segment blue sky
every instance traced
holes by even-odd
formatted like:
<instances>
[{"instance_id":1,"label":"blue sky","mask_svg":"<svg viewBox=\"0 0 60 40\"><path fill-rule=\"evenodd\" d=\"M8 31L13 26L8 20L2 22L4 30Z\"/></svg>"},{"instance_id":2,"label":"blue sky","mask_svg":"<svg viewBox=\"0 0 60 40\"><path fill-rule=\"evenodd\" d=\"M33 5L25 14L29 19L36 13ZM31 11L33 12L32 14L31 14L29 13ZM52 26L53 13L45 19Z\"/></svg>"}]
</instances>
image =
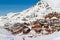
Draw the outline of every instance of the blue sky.
<instances>
[{"instance_id":1,"label":"blue sky","mask_svg":"<svg viewBox=\"0 0 60 40\"><path fill-rule=\"evenodd\" d=\"M36 4L39 0L0 0L0 16L4 15L10 12L18 12L28 8Z\"/></svg>"}]
</instances>

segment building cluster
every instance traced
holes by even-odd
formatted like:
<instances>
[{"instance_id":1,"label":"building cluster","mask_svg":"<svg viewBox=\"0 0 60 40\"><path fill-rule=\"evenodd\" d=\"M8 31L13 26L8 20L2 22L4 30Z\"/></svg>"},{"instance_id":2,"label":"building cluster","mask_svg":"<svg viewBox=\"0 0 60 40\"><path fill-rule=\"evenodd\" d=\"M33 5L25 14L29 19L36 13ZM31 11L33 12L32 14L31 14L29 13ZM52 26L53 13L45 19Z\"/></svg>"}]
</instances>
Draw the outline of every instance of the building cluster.
<instances>
[{"instance_id":1,"label":"building cluster","mask_svg":"<svg viewBox=\"0 0 60 40\"><path fill-rule=\"evenodd\" d=\"M41 35L46 34L50 34L56 31L60 31L60 14L55 12L54 13L50 13L44 17L46 18L44 19L40 19L36 21L29 23L22 23L24 24L19 23L15 23L12 28L11 26L10 28L8 27L4 29L6 29L11 32L11 33L15 35L20 33L24 34L28 34L29 33L33 30L34 32L38 34L43 34ZM5 26L9 26L7 25L5 24Z\"/></svg>"}]
</instances>

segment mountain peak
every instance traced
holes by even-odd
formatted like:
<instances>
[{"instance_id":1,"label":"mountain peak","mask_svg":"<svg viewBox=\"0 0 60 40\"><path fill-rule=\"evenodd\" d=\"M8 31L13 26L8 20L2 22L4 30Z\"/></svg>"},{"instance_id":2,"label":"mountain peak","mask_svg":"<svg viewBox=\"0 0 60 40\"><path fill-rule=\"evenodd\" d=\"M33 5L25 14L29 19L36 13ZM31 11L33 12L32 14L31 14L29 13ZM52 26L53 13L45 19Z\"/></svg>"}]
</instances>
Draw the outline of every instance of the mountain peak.
<instances>
[{"instance_id":1,"label":"mountain peak","mask_svg":"<svg viewBox=\"0 0 60 40\"><path fill-rule=\"evenodd\" d=\"M60 12L60 7L59 3L60 5L60 0L41 0L47 2L51 8L55 11Z\"/></svg>"},{"instance_id":2,"label":"mountain peak","mask_svg":"<svg viewBox=\"0 0 60 40\"><path fill-rule=\"evenodd\" d=\"M48 3L42 0L37 3L38 3L30 8L29 8L21 12L14 13L13 12L6 15L7 18L6 19L3 19L1 18L1 21L2 23L5 23L5 21L7 21L12 24L12 23L17 23L17 22L24 23L24 22L28 22L29 23L33 21L35 21L39 19L44 19L44 15L47 15L45 14L46 12L51 12L51 8ZM4 21L4 20L6 20ZM2 21L3 20L3 21Z\"/></svg>"},{"instance_id":3,"label":"mountain peak","mask_svg":"<svg viewBox=\"0 0 60 40\"><path fill-rule=\"evenodd\" d=\"M17 23L18 21L19 23L24 23L24 22L29 23L40 19L44 19L44 16L50 13L49 13L56 12L56 11L59 11L60 12L58 9L59 9L58 7L56 8L56 4L58 5L59 4L59 0L42 0L38 2L37 4L21 12L14 13L12 12L12 13L7 14L6 16L3 16L3 17L6 17L6 19L3 19L2 17L0 18L0 24L4 23L5 24L8 21L8 23L11 23L11 24ZM55 3L55 2L57 2ZM54 2L53 1L54 1ZM55 9L56 8L56 9ZM1 25L0 25L1 26Z\"/></svg>"}]
</instances>

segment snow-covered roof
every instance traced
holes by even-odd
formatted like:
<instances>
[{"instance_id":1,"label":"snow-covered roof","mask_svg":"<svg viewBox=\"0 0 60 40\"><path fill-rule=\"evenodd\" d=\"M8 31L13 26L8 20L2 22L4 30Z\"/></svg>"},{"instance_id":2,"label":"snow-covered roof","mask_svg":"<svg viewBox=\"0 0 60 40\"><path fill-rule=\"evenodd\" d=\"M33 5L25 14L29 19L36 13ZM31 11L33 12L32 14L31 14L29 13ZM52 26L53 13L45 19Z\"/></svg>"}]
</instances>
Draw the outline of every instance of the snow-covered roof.
<instances>
[{"instance_id":1,"label":"snow-covered roof","mask_svg":"<svg viewBox=\"0 0 60 40\"><path fill-rule=\"evenodd\" d=\"M59 19L57 17L53 17L50 19Z\"/></svg>"}]
</instances>

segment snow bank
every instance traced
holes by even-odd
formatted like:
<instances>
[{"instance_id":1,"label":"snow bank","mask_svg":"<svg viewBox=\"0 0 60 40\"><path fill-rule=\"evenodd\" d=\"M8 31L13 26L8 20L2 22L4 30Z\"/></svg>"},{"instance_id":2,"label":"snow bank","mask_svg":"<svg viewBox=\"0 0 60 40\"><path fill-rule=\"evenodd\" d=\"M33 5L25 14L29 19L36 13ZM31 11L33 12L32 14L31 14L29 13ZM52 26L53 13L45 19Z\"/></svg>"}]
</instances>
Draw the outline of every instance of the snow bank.
<instances>
[{"instance_id":1,"label":"snow bank","mask_svg":"<svg viewBox=\"0 0 60 40\"><path fill-rule=\"evenodd\" d=\"M55 33L48 35L44 35L40 36L33 38L35 37L29 38L30 37L25 37L25 40L60 40L60 32L55 32Z\"/></svg>"}]
</instances>

